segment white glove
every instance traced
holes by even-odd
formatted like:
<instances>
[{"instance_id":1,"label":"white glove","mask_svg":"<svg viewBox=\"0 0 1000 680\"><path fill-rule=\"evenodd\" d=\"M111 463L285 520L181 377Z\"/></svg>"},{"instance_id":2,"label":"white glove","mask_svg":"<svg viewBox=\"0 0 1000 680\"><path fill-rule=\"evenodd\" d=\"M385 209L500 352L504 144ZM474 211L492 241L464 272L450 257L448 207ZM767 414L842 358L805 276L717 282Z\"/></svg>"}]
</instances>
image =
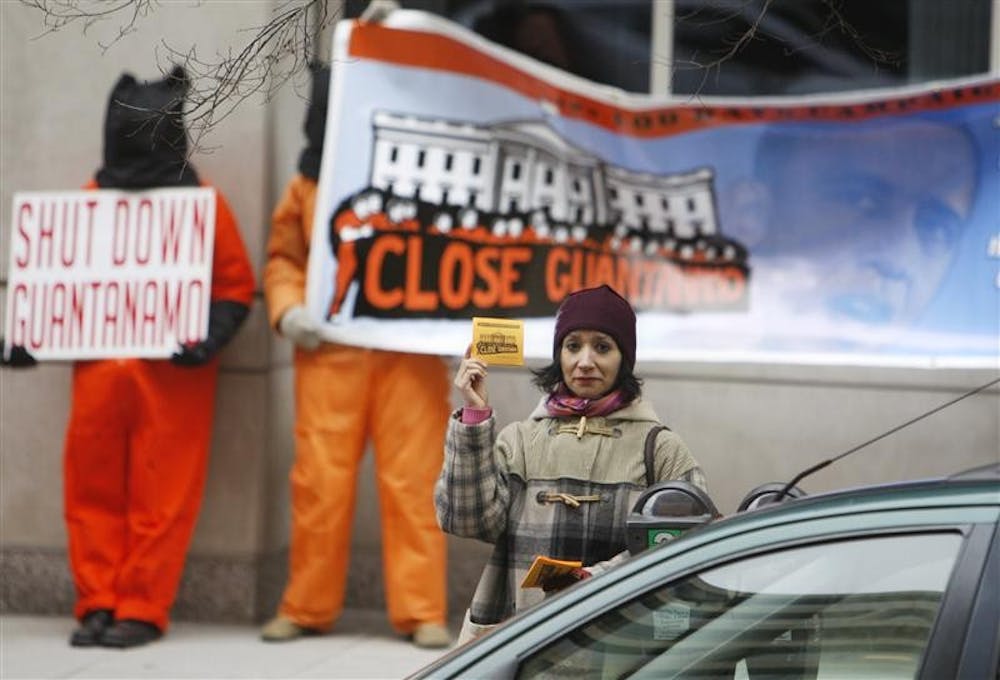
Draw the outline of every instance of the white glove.
<instances>
[{"instance_id":1,"label":"white glove","mask_svg":"<svg viewBox=\"0 0 1000 680\"><path fill-rule=\"evenodd\" d=\"M278 325L279 332L299 347L308 350L315 350L321 343L319 328L310 316L306 308L302 305L297 305L292 307L282 315Z\"/></svg>"}]
</instances>

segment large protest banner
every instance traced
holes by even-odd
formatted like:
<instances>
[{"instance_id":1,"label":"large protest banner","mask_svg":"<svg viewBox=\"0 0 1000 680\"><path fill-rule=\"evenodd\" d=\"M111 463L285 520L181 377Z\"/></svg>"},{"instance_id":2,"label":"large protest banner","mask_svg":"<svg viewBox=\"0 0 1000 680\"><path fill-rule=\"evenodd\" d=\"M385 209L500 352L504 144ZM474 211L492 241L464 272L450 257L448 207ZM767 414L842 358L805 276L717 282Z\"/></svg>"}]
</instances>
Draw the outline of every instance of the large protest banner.
<instances>
[{"instance_id":1,"label":"large protest banner","mask_svg":"<svg viewBox=\"0 0 1000 680\"><path fill-rule=\"evenodd\" d=\"M182 344L203 339L207 333L214 242L215 190L201 189L160 189L136 192L110 190L18 193L13 198L5 330L5 353L11 345L22 345L37 359L89 359L115 357L167 358Z\"/></svg>"},{"instance_id":2,"label":"large protest banner","mask_svg":"<svg viewBox=\"0 0 1000 680\"><path fill-rule=\"evenodd\" d=\"M524 318L526 357L549 358L554 310L566 294L580 287L608 283L627 296L639 312L639 358L995 367L1000 359L1000 172L1000 80L977 79L845 95L750 99L671 99L629 94L582 80L493 44L450 22L420 12L396 11L380 24L341 22L334 38L331 98L309 268L308 307L331 341L408 351L459 355L471 338L471 316Z\"/></svg>"}]
</instances>

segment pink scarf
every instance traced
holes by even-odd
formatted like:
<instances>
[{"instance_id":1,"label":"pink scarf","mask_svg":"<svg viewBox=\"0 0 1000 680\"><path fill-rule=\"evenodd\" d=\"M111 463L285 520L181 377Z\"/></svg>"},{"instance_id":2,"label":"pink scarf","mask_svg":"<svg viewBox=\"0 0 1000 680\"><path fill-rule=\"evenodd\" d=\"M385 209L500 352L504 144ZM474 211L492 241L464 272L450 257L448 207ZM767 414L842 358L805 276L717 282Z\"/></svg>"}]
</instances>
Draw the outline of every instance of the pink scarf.
<instances>
[{"instance_id":1,"label":"pink scarf","mask_svg":"<svg viewBox=\"0 0 1000 680\"><path fill-rule=\"evenodd\" d=\"M626 402L620 390L614 390L597 399L591 399L578 397L569 392L562 382L555 391L550 394L545 403L547 413L553 417L605 416L621 408Z\"/></svg>"}]
</instances>

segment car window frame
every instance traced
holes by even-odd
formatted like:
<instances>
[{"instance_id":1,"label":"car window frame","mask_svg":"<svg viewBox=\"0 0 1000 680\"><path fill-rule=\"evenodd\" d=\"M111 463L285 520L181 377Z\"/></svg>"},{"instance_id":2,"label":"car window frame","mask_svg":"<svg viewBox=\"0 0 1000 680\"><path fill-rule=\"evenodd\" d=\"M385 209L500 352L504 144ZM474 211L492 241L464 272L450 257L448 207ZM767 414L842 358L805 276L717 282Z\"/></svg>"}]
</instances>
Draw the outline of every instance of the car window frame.
<instances>
[{"instance_id":1,"label":"car window frame","mask_svg":"<svg viewBox=\"0 0 1000 680\"><path fill-rule=\"evenodd\" d=\"M969 630L981 634L984 644L976 648L981 650L979 665L982 669L982 673L977 673L974 664L977 657L968 647L980 641L977 635L969 635L966 640L967 650L963 655L958 677L989 677L1000 678L1000 521L995 526L992 544L984 571L984 575L970 625ZM965 674L967 659L971 662L969 666L970 674Z\"/></svg>"},{"instance_id":2,"label":"car window frame","mask_svg":"<svg viewBox=\"0 0 1000 680\"><path fill-rule=\"evenodd\" d=\"M980 573L984 567L986 553L980 539L970 549L970 539L982 533L974 531L980 522L943 522L925 523L849 529L809 535L770 542L760 547L734 551L671 573L669 580L655 581L656 576L648 573L655 570L659 563L647 566L644 584L602 603L600 607L591 607L587 618L576 621L571 628L564 628L523 648L505 665L509 669L499 677L514 678L525 661L565 636L587 625L612 610L658 589L680 581L700 572L749 558L800 547L817 546L843 541L881 537L939 533L959 533L963 539L931 630L927 643L927 649L918 667L917 677L955 677L959 659L957 651L962 649L975 592L965 587L952 594L952 579L958 578L957 574ZM945 627L954 628L949 635L937 635L937 631ZM937 675L923 675L925 667L935 672L944 671ZM825 523L838 518L822 518L813 521ZM889 510L877 514L899 514L899 510ZM781 527L777 525L760 529L765 531ZM962 612L966 613L963 621Z\"/></svg>"},{"instance_id":3,"label":"car window frame","mask_svg":"<svg viewBox=\"0 0 1000 680\"><path fill-rule=\"evenodd\" d=\"M1000 599L1000 520L991 525L986 523L973 524L957 560L928 643L928 649L917 672L917 678L953 677L958 678L1000 677L1000 619L997 615Z\"/></svg>"},{"instance_id":4,"label":"car window frame","mask_svg":"<svg viewBox=\"0 0 1000 680\"><path fill-rule=\"evenodd\" d=\"M933 664L933 668L953 668L949 674L923 676L920 671L931 657L937 658L947 651L946 645L955 645L956 632L946 636L935 647L932 643L937 630L953 626L944 626L943 615L948 601L953 601L948 610L948 619L954 623L956 618L966 611L966 621L971 604L968 597L952 597L953 581L959 573L961 565L973 562L972 567L983 567L985 552L977 549L969 550L969 542L974 533L975 524L944 524L939 526L929 525L880 529L873 531L864 529L835 536L790 541L780 544L768 544L764 549L746 552L739 555L733 554L683 574L677 573L670 579L643 589L635 589L628 597L617 600L613 605L605 606L559 635L547 639L544 645L534 645L530 652L526 650L517 656L517 662L513 666L511 678L515 678L523 663L556 642L588 625L614 609L622 607L661 588L668 587L702 572L749 559L800 548L817 547L846 541L919 535L944 534L957 534L962 537L949 578L933 621L926 649L917 667L917 677L954 677L954 670L957 666L957 657ZM957 644L954 649L961 649L963 645ZM965 634L963 625L961 637Z\"/></svg>"}]
</instances>

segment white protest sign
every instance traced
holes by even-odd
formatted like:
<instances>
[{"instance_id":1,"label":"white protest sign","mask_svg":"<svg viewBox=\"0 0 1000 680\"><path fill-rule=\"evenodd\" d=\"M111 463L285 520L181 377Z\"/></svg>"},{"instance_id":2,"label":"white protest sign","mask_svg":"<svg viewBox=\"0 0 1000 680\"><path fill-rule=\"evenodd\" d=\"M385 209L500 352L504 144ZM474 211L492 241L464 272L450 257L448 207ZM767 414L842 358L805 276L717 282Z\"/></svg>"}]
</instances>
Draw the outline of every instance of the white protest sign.
<instances>
[{"instance_id":1,"label":"white protest sign","mask_svg":"<svg viewBox=\"0 0 1000 680\"><path fill-rule=\"evenodd\" d=\"M214 240L216 200L214 189L192 188L124 192L115 190L17 193L13 198L5 327L5 345L22 345L37 359L89 359L113 357L166 358L182 344L203 339L207 333Z\"/></svg>"}]
</instances>

